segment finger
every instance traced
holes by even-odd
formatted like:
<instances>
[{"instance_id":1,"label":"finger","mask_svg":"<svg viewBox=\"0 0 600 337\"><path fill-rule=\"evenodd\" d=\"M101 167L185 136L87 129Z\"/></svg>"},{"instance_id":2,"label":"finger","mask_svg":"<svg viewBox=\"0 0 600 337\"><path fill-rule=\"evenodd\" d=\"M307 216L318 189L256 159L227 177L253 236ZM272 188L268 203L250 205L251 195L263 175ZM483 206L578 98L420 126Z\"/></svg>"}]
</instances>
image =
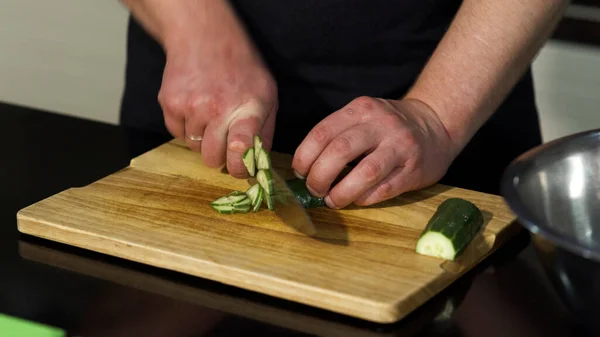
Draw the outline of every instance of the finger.
<instances>
[{"instance_id":1,"label":"finger","mask_svg":"<svg viewBox=\"0 0 600 337\"><path fill-rule=\"evenodd\" d=\"M165 125L172 136L180 139L184 139L185 133L184 127L185 123L184 118L185 114L184 113L183 97L181 96L168 95L161 91L159 95L159 103L163 112L164 119Z\"/></svg>"},{"instance_id":2,"label":"finger","mask_svg":"<svg viewBox=\"0 0 600 337\"><path fill-rule=\"evenodd\" d=\"M398 165L402 161L398 157L396 148L392 146L380 146L374 151L362 159L355 168L336 185L324 199L328 207L336 209L345 207L353 202L361 196L367 191L377 185L391 173Z\"/></svg>"},{"instance_id":3,"label":"finger","mask_svg":"<svg viewBox=\"0 0 600 337\"><path fill-rule=\"evenodd\" d=\"M185 140L187 144L190 149L197 152L201 152L202 148L202 140L204 136L206 125L206 121L202 112L197 110L193 112L186 115L185 122Z\"/></svg>"},{"instance_id":4,"label":"finger","mask_svg":"<svg viewBox=\"0 0 600 337\"><path fill-rule=\"evenodd\" d=\"M272 149L274 133L276 121L276 113L277 109L275 106L271 111L264 124L260 133L262 142L263 142L262 146L265 150L270 151Z\"/></svg>"},{"instance_id":5,"label":"finger","mask_svg":"<svg viewBox=\"0 0 600 337\"><path fill-rule=\"evenodd\" d=\"M333 139L322 152L311 167L306 179L306 183L309 190L316 196L324 196L337 176L341 173L348 163L369 150L374 149L377 145L376 131L369 124L360 124L345 131Z\"/></svg>"},{"instance_id":6,"label":"finger","mask_svg":"<svg viewBox=\"0 0 600 337\"><path fill-rule=\"evenodd\" d=\"M405 166L398 166L385 178L376 185L369 189L359 197L357 199L354 203L359 206L366 206L378 203L390 199L413 189L413 181L416 181L413 174L411 174L411 170Z\"/></svg>"},{"instance_id":7,"label":"finger","mask_svg":"<svg viewBox=\"0 0 600 337\"><path fill-rule=\"evenodd\" d=\"M358 124L359 120L353 117L353 110L349 107L345 107L335 112L318 123L307 135L298 147L293 157L292 166L296 173L301 176L307 177L312 166L332 140L348 129Z\"/></svg>"},{"instance_id":8,"label":"finger","mask_svg":"<svg viewBox=\"0 0 600 337\"><path fill-rule=\"evenodd\" d=\"M204 130L201 143L201 153L203 162L206 166L214 168L222 167L226 163L227 141L227 137L228 125L223 123L215 122L207 124Z\"/></svg>"},{"instance_id":9,"label":"finger","mask_svg":"<svg viewBox=\"0 0 600 337\"><path fill-rule=\"evenodd\" d=\"M262 126L262 122L257 116L247 116L233 121L229 129L229 132L227 138L227 170L233 177L240 178L245 178L249 176L247 169L242 160L244 154L247 149L253 146L253 140L254 136L259 134Z\"/></svg>"},{"instance_id":10,"label":"finger","mask_svg":"<svg viewBox=\"0 0 600 337\"><path fill-rule=\"evenodd\" d=\"M179 118L171 114L164 114L164 117L165 125L170 134L175 138L178 138L183 140L185 135L184 129L184 125L185 123L183 118Z\"/></svg>"}]
</instances>

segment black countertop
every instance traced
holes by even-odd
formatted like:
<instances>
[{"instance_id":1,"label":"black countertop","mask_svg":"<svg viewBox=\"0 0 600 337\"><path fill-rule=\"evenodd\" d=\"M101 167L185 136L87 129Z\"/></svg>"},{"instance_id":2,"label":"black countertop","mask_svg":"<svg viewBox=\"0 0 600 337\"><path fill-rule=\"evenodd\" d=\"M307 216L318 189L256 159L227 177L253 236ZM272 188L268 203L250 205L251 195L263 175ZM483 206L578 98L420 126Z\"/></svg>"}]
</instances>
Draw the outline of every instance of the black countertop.
<instances>
[{"instance_id":1,"label":"black countertop","mask_svg":"<svg viewBox=\"0 0 600 337\"><path fill-rule=\"evenodd\" d=\"M573 336L577 334L565 311L540 270L525 232L442 293L400 322L390 325L375 324L281 300L208 281L35 238L17 233L16 214L18 210L70 187L83 186L127 166L131 158L168 140L161 136L12 105L0 104L0 139L3 149L0 173L0 313L63 328L72 336L140 336L149 337L244 336L250 333L261 336L512 336Z\"/></svg>"}]
</instances>

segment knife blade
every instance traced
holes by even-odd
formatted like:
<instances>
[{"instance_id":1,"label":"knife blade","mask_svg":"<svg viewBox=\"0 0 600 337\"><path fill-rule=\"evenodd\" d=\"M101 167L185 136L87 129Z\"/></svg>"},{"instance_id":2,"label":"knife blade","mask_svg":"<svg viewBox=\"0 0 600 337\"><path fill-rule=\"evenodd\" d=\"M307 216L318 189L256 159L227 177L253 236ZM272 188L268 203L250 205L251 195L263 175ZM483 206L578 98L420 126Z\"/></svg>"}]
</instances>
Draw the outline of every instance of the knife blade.
<instances>
[{"instance_id":1,"label":"knife blade","mask_svg":"<svg viewBox=\"0 0 600 337\"><path fill-rule=\"evenodd\" d=\"M285 224L301 233L310 236L314 236L317 232L316 227L302 204L298 200L293 192L286 182L273 166L271 169L271 178L273 182L274 197L274 212L283 222ZM256 183L255 178L252 178L247 181L252 184Z\"/></svg>"}]
</instances>

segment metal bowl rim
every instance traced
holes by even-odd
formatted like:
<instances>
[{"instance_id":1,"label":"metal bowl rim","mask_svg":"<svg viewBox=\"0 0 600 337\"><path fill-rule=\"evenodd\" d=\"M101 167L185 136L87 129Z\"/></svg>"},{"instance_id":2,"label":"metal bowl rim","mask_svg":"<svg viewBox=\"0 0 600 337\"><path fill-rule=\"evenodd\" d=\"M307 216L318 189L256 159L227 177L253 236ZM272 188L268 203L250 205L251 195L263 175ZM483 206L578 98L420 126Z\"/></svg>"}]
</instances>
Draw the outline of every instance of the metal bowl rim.
<instances>
[{"instance_id":1,"label":"metal bowl rim","mask_svg":"<svg viewBox=\"0 0 600 337\"><path fill-rule=\"evenodd\" d=\"M544 154L564 147L576 141L579 142L583 139L595 138L600 140L600 128L576 133L544 143L522 154L512 161L505 170L501 179L500 191L507 204L515 214L521 223L531 234L540 236L562 248L580 256L600 262L600 251L581 244L577 241L570 237L565 236L552 228L529 212L514 186L514 179L519 177L518 173L524 171L524 169L531 165L534 159Z\"/></svg>"}]
</instances>

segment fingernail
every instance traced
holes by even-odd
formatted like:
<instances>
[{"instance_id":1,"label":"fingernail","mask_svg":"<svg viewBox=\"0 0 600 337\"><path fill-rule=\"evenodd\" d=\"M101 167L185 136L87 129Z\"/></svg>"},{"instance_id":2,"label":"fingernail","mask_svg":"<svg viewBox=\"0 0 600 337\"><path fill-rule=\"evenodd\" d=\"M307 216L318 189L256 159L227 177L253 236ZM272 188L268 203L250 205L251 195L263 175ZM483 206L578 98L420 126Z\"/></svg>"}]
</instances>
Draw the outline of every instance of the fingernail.
<instances>
[{"instance_id":1,"label":"fingernail","mask_svg":"<svg viewBox=\"0 0 600 337\"><path fill-rule=\"evenodd\" d=\"M324 199L325 202L328 207L333 209L337 209L339 208L331 199L329 195L327 195Z\"/></svg>"},{"instance_id":2,"label":"fingernail","mask_svg":"<svg viewBox=\"0 0 600 337\"><path fill-rule=\"evenodd\" d=\"M322 195L314 190L307 184L306 186L308 191L314 196L319 197L323 196Z\"/></svg>"},{"instance_id":3,"label":"fingernail","mask_svg":"<svg viewBox=\"0 0 600 337\"><path fill-rule=\"evenodd\" d=\"M303 179L307 179L305 177L301 175L295 170L294 169L294 174L297 178L305 180Z\"/></svg>"}]
</instances>

